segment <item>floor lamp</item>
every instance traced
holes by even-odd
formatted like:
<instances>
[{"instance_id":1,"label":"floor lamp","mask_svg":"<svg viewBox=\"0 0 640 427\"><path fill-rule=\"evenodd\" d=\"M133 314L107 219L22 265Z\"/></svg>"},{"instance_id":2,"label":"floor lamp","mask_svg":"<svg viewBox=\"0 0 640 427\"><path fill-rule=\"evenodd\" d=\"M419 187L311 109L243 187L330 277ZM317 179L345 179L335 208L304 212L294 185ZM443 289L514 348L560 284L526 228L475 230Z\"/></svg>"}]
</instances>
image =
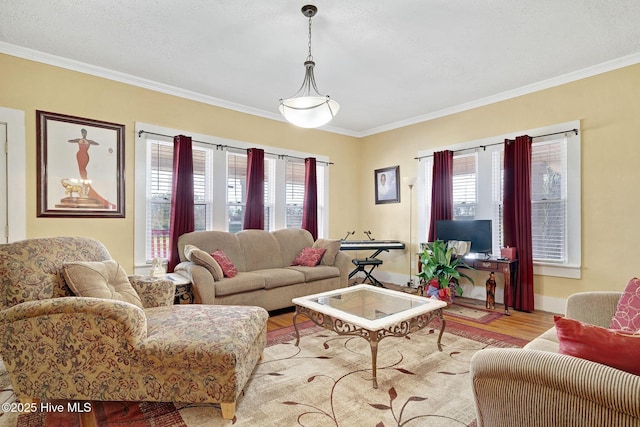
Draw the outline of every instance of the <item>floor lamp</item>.
<instances>
[{"instance_id":1,"label":"floor lamp","mask_svg":"<svg viewBox=\"0 0 640 427\"><path fill-rule=\"evenodd\" d=\"M407 283L407 287L413 287L413 282L412 265L413 261L412 242L412 192L416 179L415 177L406 177L402 180L408 185L410 192L410 213L409 226L410 238L408 251L409 253L409 279Z\"/></svg>"}]
</instances>

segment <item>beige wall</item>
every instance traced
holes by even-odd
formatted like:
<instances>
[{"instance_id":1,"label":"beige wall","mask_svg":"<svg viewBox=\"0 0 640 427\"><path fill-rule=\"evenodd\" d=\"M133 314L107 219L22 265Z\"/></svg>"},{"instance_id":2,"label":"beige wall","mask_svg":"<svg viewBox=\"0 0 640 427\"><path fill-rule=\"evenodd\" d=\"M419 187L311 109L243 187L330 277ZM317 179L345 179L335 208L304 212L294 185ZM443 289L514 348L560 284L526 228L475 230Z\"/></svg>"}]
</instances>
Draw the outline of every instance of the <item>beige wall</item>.
<instances>
[{"instance_id":1,"label":"beige wall","mask_svg":"<svg viewBox=\"0 0 640 427\"><path fill-rule=\"evenodd\" d=\"M336 238L343 236L344 230L353 228L358 219L358 204L346 183L356 182L359 171L357 167L360 143L359 139L316 130L304 130L288 124L232 111L76 72L0 54L0 106L25 111L26 138L27 238L64 235L90 236L102 241L127 271L133 272L134 188L134 126L137 121L214 136L328 156L334 164L330 168L329 237ZM126 196L126 219L84 219L36 218L36 132L35 121L36 109L118 123L126 124L125 153Z\"/></svg>"},{"instance_id":2,"label":"beige wall","mask_svg":"<svg viewBox=\"0 0 640 427\"><path fill-rule=\"evenodd\" d=\"M361 231L370 229L376 237L409 242L408 188L403 184L400 204L374 205L373 170L400 164L401 176L416 175L417 162L414 158L419 150L469 141L574 120L581 120L582 154L582 280L535 276L535 293L554 298L564 298L575 291L622 288L630 278L639 274L634 260L638 258L637 239L640 234L640 223L633 218L640 209L638 194L640 146L637 136L640 130L640 64L506 101L360 139L314 130L303 130L287 124L244 114L38 63L0 54L0 106L24 111L26 117L27 237L62 235L84 235L100 239L129 272L133 270L134 123L138 121L210 135L327 156L335 163L330 170L330 238L342 237L348 230L357 230L356 238L365 238ZM76 219L36 218L36 152L35 109L126 124L126 219ZM384 271L407 274L408 252L393 251L385 255ZM417 228L417 208L414 202L414 232Z\"/></svg>"},{"instance_id":3,"label":"beige wall","mask_svg":"<svg viewBox=\"0 0 640 427\"><path fill-rule=\"evenodd\" d=\"M374 205L372 174L375 169L399 164L402 176L416 175L418 163L414 158L419 150L458 143L575 120L581 120L582 156L582 274L581 280L535 276L535 294L564 299L573 292L592 290L621 290L630 278L640 275L638 240L640 233L640 223L637 219L640 203L638 186L640 182L640 141L637 135L640 131L640 64L543 91L364 138L367 150L363 150L359 186L364 189L360 200L362 225L372 230L376 236L409 241L408 186L402 185L402 200L400 204ZM384 269L401 273L408 272L407 254L402 256L389 254L385 260ZM485 276L481 275L477 284L484 285Z\"/></svg>"}]
</instances>

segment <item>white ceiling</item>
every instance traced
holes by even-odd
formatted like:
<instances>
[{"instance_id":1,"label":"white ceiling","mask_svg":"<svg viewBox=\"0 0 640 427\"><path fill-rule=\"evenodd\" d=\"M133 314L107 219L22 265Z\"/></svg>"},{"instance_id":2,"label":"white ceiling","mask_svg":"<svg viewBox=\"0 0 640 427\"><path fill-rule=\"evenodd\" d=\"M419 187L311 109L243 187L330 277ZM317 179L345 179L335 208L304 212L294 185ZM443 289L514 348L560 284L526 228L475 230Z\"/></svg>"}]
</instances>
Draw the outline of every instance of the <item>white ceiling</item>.
<instances>
[{"instance_id":1,"label":"white ceiling","mask_svg":"<svg viewBox=\"0 0 640 427\"><path fill-rule=\"evenodd\" d=\"M316 63L315 72L319 90L341 104L339 115L323 129L355 136L363 136L529 92L628 65L640 62L640 1L636 0L317 0L313 2L319 9L312 26L312 52ZM299 10L307 1L185 0L0 0L0 52L74 69L278 120L278 99L291 96L302 84L307 47L308 22Z\"/></svg>"}]
</instances>

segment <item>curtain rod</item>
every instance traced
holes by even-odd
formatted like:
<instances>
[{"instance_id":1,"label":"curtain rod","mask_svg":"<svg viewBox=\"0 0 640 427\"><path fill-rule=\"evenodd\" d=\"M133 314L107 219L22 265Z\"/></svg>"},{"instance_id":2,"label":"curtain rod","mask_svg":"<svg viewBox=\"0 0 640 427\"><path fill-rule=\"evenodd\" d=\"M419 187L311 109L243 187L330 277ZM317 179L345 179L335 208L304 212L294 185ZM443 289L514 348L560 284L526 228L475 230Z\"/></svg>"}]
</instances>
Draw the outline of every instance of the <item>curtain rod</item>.
<instances>
[{"instance_id":1,"label":"curtain rod","mask_svg":"<svg viewBox=\"0 0 640 427\"><path fill-rule=\"evenodd\" d=\"M216 146L215 147L220 150L226 148L230 148L240 150L247 150L244 148L238 147L222 144L217 144L209 142L192 139L192 141L208 145ZM304 158L293 156L267 152L265 150L265 154L269 154L277 157L281 159L286 158L290 158L300 160L305 160ZM161 136L171 138L173 139L173 136L169 135L152 132L141 130L138 133L138 137L141 137L143 133L151 135ZM318 161L316 162L328 165L333 165L333 162Z\"/></svg>"},{"instance_id":2,"label":"curtain rod","mask_svg":"<svg viewBox=\"0 0 640 427\"><path fill-rule=\"evenodd\" d=\"M457 150L453 150L453 153L470 150L480 148L484 150L488 147L505 144L503 142L494 143L485 145L481 145L474 147L470 147L462 149ZM574 132L578 136L578 129L574 128L568 130L557 132L540 135L534 136L530 138L539 138L556 135L569 133L570 132ZM416 160L420 160L424 158L433 157L433 154L427 155L413 158ZM507 141L516 141L511 139L507 139Z\"/></svg>"}]
</instances>

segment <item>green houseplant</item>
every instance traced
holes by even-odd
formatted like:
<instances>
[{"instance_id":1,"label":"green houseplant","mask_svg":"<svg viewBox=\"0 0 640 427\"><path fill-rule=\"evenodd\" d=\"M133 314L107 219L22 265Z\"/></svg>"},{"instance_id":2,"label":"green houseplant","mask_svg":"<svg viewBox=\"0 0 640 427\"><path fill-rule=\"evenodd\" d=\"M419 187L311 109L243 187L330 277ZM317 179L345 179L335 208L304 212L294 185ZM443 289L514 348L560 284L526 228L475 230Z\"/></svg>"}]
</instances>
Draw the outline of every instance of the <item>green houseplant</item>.
<instances>
[{"instance_id":1,"label":"green houseplant","mask_svg":"<svg viewBox=\"0 0 640 427\"><path fill-rule=\"evenodd\" d=\"M474 281L473 278L457 269L462 268L473 270L464 260L462 257L455 257L453 253L453 248L447 249L447 243L443 241L436 241L426 245L421 255L421 259L422 269L418 276L424 287L423 295L428 296L435 296L439 299L449 301L451 300L454 293L461 297L463 291L459 284L459 280L463 277L470 281L473 285Z\"/></svg>"}]
</instances>

